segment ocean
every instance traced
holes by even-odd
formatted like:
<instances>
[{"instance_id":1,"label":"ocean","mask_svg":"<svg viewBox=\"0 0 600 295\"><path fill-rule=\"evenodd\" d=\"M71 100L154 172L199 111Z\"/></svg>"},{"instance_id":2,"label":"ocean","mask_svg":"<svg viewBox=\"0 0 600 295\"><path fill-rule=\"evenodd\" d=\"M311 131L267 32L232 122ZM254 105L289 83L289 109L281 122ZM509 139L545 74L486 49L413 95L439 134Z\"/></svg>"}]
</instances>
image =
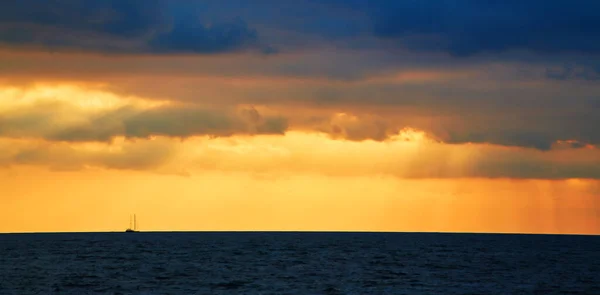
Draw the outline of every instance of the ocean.
<instances>
[{"instance_id":1,"label":"ocean","mask_svg":"<svg viewBox=\"0 0 600 295\"><path fill-rule=\"evenodd\" d=\"M441 294L600 294L600 236L481 234L399 233L238 232L142 232L138 233L64 233L42 234L0 234L0 295L54 294L144 294L148 295L165 294Z\"/></svg>"}]
</instances>

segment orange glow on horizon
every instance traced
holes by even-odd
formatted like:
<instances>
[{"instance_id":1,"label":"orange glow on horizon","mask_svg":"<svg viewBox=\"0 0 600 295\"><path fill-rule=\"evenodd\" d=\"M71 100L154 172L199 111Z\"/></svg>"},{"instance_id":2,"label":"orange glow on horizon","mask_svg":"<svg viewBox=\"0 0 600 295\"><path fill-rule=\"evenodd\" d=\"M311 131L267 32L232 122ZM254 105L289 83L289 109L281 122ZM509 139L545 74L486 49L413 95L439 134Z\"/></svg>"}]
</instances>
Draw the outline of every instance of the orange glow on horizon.
<instances>
[{"instance_id":1,"label":"orange glow on horizon","mask_svg":"<svg viewBox=\"0 0 600 295\"><path fill-rule=\"evenodd\" d=\"M16 168L1 171L4 175L0 184L4 188L0 232L43 231L120 231L127 225L129 213L137 213L142 230L265 230L408 231L557 233L600 234L600 202L597 190L600 186L598 181L575 180L553 181L546 180L476 179L435 179L407 180L384 177L329 177L307 174L272 178L242 173L225 173L213 172L191 177L169 176L155 174L107 171L99 170L55 172L40 169ZM36 186L26 185L35 176Z\"/></svg>"},{"instance_id":2,"label":"orange glow on horizon","mask_svg":"<svg viewBox=\"0 0 600 295\"><path fill-rule=\"evenodd\" d=\"M291 117L292 123L280 134L255 134L244 129L226 129L221 136L209 133L222 121L226 128L247 122L257 122L280 111L260 105L236 105L222 111L223 120L208 121L213 129L195 129L185 136L168 128L178 113L163 121L160 111L141 121L153 126L160 125L163 134L127 134L127 113L112 112L125 109L136 115L174 105L188 107L184 102L151 99L114 93L105 88L65 83L0 87L0 119L9 127L0 130L0 232L41 231L119 231L126 227L130 213L138 214L142 230L296 230L373 231L442 231L600 234L600 181L594 178L600 166L600 150L593 148L569 148L578 142L560 141L549 151L489 144L445 144L424 130L407 127L395 129L382 128L377 115L328 109L318 126L296 123L305 119L310 122L309 114L284 109L281 115ZM78 132L89 132L97 127L106 128L97 141L77 137ZM100 126L89 118L105 117ZM65 137L52 137L66 130Z\"/></svg>"}]
</instances>

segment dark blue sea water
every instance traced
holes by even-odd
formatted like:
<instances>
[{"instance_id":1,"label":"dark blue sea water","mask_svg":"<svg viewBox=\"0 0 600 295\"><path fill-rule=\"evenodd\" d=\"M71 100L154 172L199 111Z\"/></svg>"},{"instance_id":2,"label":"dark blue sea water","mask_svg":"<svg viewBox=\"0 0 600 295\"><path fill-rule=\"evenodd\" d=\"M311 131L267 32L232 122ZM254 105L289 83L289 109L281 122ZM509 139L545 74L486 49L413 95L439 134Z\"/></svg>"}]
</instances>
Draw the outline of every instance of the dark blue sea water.
<instances>
[{"instance_id":1,"label":"dark blue sea water","mask_svg":"<svg viewBox=\"0 0 600 295\"><path fill-rule=\"evenodd\" d=\"M105 233L25 234L0 234L0 295L54 294L337 294L600 294L600 236L516 235L393 233L263 233Z\"/></svg>"}]
</instances>

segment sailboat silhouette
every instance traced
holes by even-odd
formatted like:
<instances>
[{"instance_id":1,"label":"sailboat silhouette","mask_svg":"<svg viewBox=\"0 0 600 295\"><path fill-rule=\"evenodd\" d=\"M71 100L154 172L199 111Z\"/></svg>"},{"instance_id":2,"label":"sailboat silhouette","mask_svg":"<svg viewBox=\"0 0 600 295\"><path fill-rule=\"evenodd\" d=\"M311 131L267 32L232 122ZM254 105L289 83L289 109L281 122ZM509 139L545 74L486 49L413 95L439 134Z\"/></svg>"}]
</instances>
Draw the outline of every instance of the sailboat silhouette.
<instances>
[{"instance_id":1,"label":"sailboat silhouette","mask_svg":"<svg viewBox=\"0 0 600 295\"><path fill-rule=\"evenodd\" d=\"M130 215L130 224L129 228L126 229L125 232L138 232L137 227L136 216L134 213L133 218L133 228L132 225L132 220Z\"/></svg>"}]
</instances>

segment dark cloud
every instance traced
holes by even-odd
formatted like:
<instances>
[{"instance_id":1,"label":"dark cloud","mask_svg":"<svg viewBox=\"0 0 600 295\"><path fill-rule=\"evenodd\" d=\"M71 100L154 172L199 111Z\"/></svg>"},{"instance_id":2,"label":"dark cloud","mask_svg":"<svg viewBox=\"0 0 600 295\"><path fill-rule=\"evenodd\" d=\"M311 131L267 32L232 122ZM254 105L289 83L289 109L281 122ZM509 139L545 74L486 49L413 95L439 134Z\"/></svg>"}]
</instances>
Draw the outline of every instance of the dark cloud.
<instances>
[{"instance_id":1,"label":"dark cloud","mask_svg":"<svg viewBox=\"0 0 600 295\"><path fill-rule=\"evenodd\" d=\"M600 32L600 20L597 15L600 5L597 1L579 1L575 3L553 0L544 0L522 1L518 0L496 1L479 1L475 0L453 1L385 1L369 9L374 25L374 34L383 38L398 38L407 46L417 50L442 50L458 56L463 56L486 52L495 52L522 49L545 53L575 52L600 54L600 40L597 36Z\"/></svg>"},{"instance_id":2,"label":"dark cloud","mask_svg":"<svg viewBox=\"0 0 600 295\"><path fill-rule=\"evenodd\" d=\"M551 179L588 178L589 179L600 179L600 170L597 165L600 164L597 160L592 160L586 163L571 163L566 165L538 158L534 155L529 155L529 157L523 155L517 156L508 156L502 153L490 153L488 158L482 160L472 165L467 177L506 178L528 178Z\"/></svg>"},{"instance_id":3,"label":"dark cloud","mask_svg":"<svg viewBox=\"0 0 600 295\"><path fill-rule=\"evenodd\" d=\"M374 2L366 0L284 1L276 2L260 0L250 2L237 0L220 1L114 0L57 0L53 1L7 0L2 3L0 40L7 44L38 45L54 48L71 48L101 51L175 53L181 52L198 53L213 53L252 48L264 53L275 53L280 46L288 50L331 44L352 49L385 48L391 43L381 43L376 40L391 40L397 47L420 51L441 51L457 56L469 56L486 52L507 52L513 50L528 50L545 54L575 53L600 54L600 21L597 15L600 5L597 1L587 0L572 3L556 0L533 0L481 1L473 0L407 1L383 0ZM259 40L259 33L267 38ZM259 32L251 27L260 27ZM104 39L112 41L97 42Z\"/></svg>"},{"instance_id":4,"label":"dark cloud","mask_svg":"<svg viewBox=\"0 0 600 295\"><path fill-rule=\"evenodd\" d=\"M496 82L475 79L471 81L456 81L450 84L446 83L431 82L414 85L372 85L360 87L347 86L343 89L333 89L305 94L299 99L304 106L310 105L312 109L328 109L332 112L345 112L359 118L354 121L330 122L331 128L318 128L335 136L358 140L365 139L384 140L395 134L399 130L406 127L415 128L426 131L442 141L455 144L468 143L485 143L548 150L558 141L575 140L581 145L600 145L600 98L594 85L572 85L568 83L562 85L546 82L534 86L518 83ZM322 122L300 122L309 126L324 126ZM365 118L369 114L377 114L379 119ZM277 101L269 101L273 105L277 105ZM289 105L294 102L286 101Z\"/></svg>"},{"instance_id":5,"label":"dark cloud","mask_svg":"<svg viewBox=\"0 0 600 295\"><path fill-rule=\"evenodd\" d=\"M499 130L501 131L477 132L472 132L468 131L463 133L455 132L450 133L445 142L454 144L459 143L465 143L469 142L474 143L489 143L507 146L514 146L532 148L543 150L550 150L554 143L562 138L552 138L552 134L542 133L538 133L519 130Z\"/></svg>"},{"instance_id":6,"label":"dark cloud","mask_svg":"<svg viewBox=\"0 0 600 295\"><path fill-rule=\"evenodd\" d=\"M500 116L490 116L486 118L470 118L459 115L455 117L441 118L432 123L426 116L410 117L410 112L397 112L396 117L382 115L382 119L360 119L355 122L345 122L333 119L328 122L324 119L319 122L306 123L312 129L330 134L334 138L341 138L354 141L370 140L385 141L397 135L399 131L405 128L413 128L424 131L437 140L449 144L484 143L503 146L528 148L543 151L548 151L554 149L556 145L562 142L561 148L580 148L590 145L600 146L600 133L596 128L600 122L597 118L586 116L571 116L570 120L551 122L546 121L540 118L531 118L530 122L518 122L525 118L513 119ZM430 117L436 117L433 113Z\"/></svg>"},{"instance_id":7,"label":"dark cloud","mask_svg":"<svg viewBox=\"0 0 600 295\"><path fill-rule=\"evenodd\" d=\"M180 23L176 23L170 31L163 34L159 34L147 43L151 51L161 53L183 52L214 53L233 51L252 47L257 44L258 36L256 31L249 28L247 24L239 18L231 22L206 26L191 17ZM262 51L267 54L274 53L274 49L266 46Z\"/></svg>"},{"instance_id":8,"label":"dark cloud","mask_svg":"<svg viewBox=\"0 0 600 295\"><path fill-rule=\"evenodd\" d=\"M486 109L482 110L480 114L471 117L465 116L458 118L445 124L438 124L429 130L447 143L489 143L497 145L532 148L546 151L552 149L555 144L560 141L571 141L570 147L577 148L587 145L593 145L600 146L600 133L597 128L600 122L598 109L586 111L582 109L573 111L564 106L547 100L546 105L535 108L515 108L498 109L498 113L494 114L492 110Z\"/></svg>"},{"instance_id":9,"label":"dark cloud","mask_svg":"<svg viewBox=\"0 0 600 295\"><path fill-rule=\"evenodd\" d=\"M275 5L269 0L257 0L250 3L238 0L220 1L201 1L206 14L228 15L235 13L254 23L290 33L289 39L276 38L281 45L294 45L300 47L315 41L312 37L319 37L316 46L324 42L348 48L386 48L389 44L378 43L376 39L391 41L399 48L407 48L417 51L441 51L457 56L470 56L480 53L494 53L515 50L528 50L540 53L554 54L570 52L600 54L600 21L596 13L600 8L600 3L593 0L585 0L574 3L557 0L533 0L529 1L513 0L501 1L453 0L426 1L412 0L403 1L391 0L372 1L368 0L280 1ZM294 42L299 37L303 42Z\"/></svg>"},{"instance_id":10,"label":"dark cloud","mask_svg":"<svg viewBox=\"0 0 600 295\"><path fill-rule=\"evenodd\" d=\"M2 3L3 8L0 12L0 21L4 24L28 24L46 27L56 27L71 30L80 30L88 32L105 33L117 36L136 37L147 33L159 26L163 18L162 12L164 8L161 0L127 0L123 1L117 0L57 0L47 1L25 0L7 0Z\"/></svg>"},{"instance_id":11,"label":"dark cloud","mask_svg":"<svg viewBox=\"0 0 600 295\"><path fill-rule=\"evenodd\" d=\"M255 109L243 109L241 114L234 116L233 115L209 110L180 108L167 108L161 109L146 111L123 120L124 130L125 137L144 138L154 135L170 136L183 138L195 135L228 136L236 134L284 134L287 128L286 119L275 117L263 118ZM254 116L250 120L246 120L248 112L253 112Z\"/></svg>"},{"instance_id":12,"label":"dark cloud","mask_svg":"<svg viewBox=\"0 0 600 295\"><path fill-rule=\"evenodd\" d=\"M158 168L170 159L176 152L173 145L159 141L148 141L140 143L130 143L124 145L116 151L110 151L106 149L95 150L77 149L72 147L68 144L46 143L31 143L23 144L7 142L0 142L0 165L39 165L46 166L54 170L64 171L77 170L83 169L86 166L93 166L111 169L130 170L153 170Z\"/></svg>"},{"instance_id":13,"label":"dark cloud","mask_svg":"<svg viewBox=\"0 0 600 295\"><path fill-rule=\"evenodd\" d=\"M595 81L600 80L600 64L594 65L583 65L567 64L567 65L556 67L551 67L546 70L546 77L550 79L559 80L580 80Z\"/></svg>"},{"instance_id":14,"label":"dark cloud","mask_svg":"<svg viewBox=\"0 0 600 295\"><path fill-rule=\"evenodd\" d=\"M238 112L226 110L204 109L193 107L166 107L147 110L140 110L130 106L94 114L88 114L77 109L58 104L43 106L39 105L6 113L0 113L0 136L15 138L42 138L53 141L80 142L108 142L118 135L127 138L148 138L152 136L163 136L181 138L200 136L223 137L242 134L284 134L288 127L286 119L281 117L265 117L253 109L243 109ZM63 121L61 116L65 114L79 118L75 122ZM248 113L252 113L252 117L248 119Z\"/></svg>"},{"instance_id":15,"label":"dark cloud","mask_svg":"<svg viewBox=\"0 0 600 295\"><path fill-rule=\"evenodd\" d=\"M399 130L398 126L394 126L381 117L365 115L361 115L357 116L350 114L339 113L329 117L323 116L313 116L298 118L293 127L325 133L336 139L343 139L353 141L363 141L367 140L384 141L397 134Z\"/></svg>"},{"instance_id":16,"label":"dark cloud","mask_svg":"<svg viewBox=\"0 0 600 295\"><path fill-rule=\"evenodd\" d=\"M111 53L195 53L208 54L250 49L256 49L263 52L275 52L273 47L259 45L257 32L250 28L242 19L222 20L210 24L200 19L198 14L192 9L184 13L175 13L167 1L161 0L73 0L38 1L34 0L8 0L2 4L0 15L0 42L9 45L41 46L53 50L70 49Z\"/></svg>"}]
</instances>

